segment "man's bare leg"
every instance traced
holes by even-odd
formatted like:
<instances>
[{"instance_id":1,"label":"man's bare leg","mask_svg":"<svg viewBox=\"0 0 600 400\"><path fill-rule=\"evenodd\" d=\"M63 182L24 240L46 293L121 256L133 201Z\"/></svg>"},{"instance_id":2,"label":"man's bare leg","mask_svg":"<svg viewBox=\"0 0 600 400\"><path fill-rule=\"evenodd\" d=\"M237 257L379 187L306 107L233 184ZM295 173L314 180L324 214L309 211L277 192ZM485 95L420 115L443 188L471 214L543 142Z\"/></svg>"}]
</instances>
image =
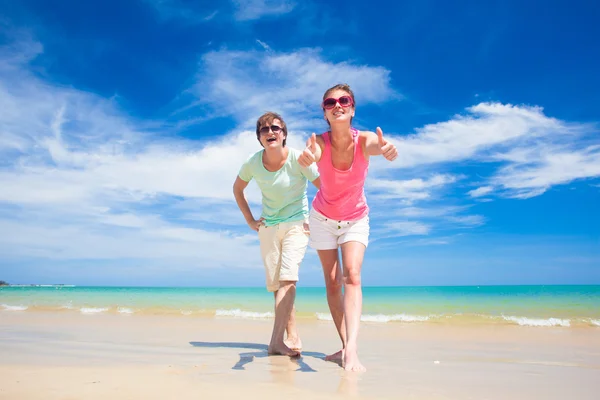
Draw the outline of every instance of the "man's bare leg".
<instances>
[{"instance_id":1,"label":"man's bare leg","mask_svg":"<svg viewBox=\"0 0 600 400\"><path fill-rule=\"evenodd\" d=\"M290 349L298 351L302 351L302 343L299 337L296 322L296 309L294 304L286 327L287 338L283 341Z\"/></svg>"},{"instance_id":2,"label":"man's bare leg","mask_svg":"<svg viewBox=\"0 0 600 400\"><path fill-rule=\"evenodd\" d=\"M289 321L290 315L294 304L296 288L294 281L280 281L280 287L275 293L275 318L271 340L268 349L268 354L273 354L291 356L296 356L300 353L289 348L284 342L284 332Z\"/></svg>"},{"instance_id":3,"label":"man's bare leg","mask_svg":"<svg viewBox=\"0 0 600 400\"><path fill-rule=\"evenodd\" d=\"M343 359L343 366L346 371L364 371L367 369L360 363L357 352L357 342L361 316L362 312L362 300L361 269L366 247L361 243L352 241L342 244L342 257L344 276L344 313L347 336L347 342Z\"/></svg>"},{"instance_id":4,"label":"man's bare leg","mask_svg":"<svg viewBox=\"0 0 600 400\"><path fill-rule=\"evenodd\" d=\"M336 328L342 343L342 350L330 355L325 358L326 361L343 361L343 353L346 346L346 327L344 321L344 316L342 286L342 272L339 263L339 258L338 249L332 250L317 250L322 265L325 281L328 305Z\"/></svg>"},{"instance_id":5,"label":"man's bare leg","mask_svg":"<svg viewBox=\"0 0 600 400\"><path fill-rule=\"evenodd\" d=\"M297 328L295 315L296 311L295 305L293 305L288 322L285 329L287 337L284 342L288 347L294 350L300 351L302 348L302 344L298 332ZM273 292L276 301L277 297L277 291Z\"/></svg>"}]
</instances>

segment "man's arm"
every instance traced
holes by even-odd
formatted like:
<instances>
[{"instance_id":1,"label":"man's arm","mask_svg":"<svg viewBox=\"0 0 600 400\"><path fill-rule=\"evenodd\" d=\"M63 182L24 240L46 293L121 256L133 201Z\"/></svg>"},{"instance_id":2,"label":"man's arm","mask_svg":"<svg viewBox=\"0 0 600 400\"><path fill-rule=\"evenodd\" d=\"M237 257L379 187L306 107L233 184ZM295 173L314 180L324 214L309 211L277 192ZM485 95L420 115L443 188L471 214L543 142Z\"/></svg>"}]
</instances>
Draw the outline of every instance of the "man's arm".
<instances>
[{"instance_id":1,"label":"man's arm","mask_svg":"<svg viewBox=\"0 0 600 400\"><path fill-rule=\"evenodd\" d=\"M248 186L248 182L244 181L238 176L235 181L233 187L233 191L236 202L246 221L249 227L253 230L258 231L259 227L263 224L263 219L255 220L248 203L244 193L245 188Z\"/></svg>"}]
</instances>

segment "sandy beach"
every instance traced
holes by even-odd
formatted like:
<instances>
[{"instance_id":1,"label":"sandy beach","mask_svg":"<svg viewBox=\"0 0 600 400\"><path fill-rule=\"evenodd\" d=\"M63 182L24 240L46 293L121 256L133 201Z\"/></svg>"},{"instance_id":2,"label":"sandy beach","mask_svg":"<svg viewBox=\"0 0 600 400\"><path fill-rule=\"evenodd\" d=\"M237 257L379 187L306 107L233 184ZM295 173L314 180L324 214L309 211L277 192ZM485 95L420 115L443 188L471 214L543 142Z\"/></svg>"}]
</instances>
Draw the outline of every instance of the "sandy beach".
<instances>
[{"instance_id":1,"label":"sandy beach","mask_svg":"<svg viewBox=\"0 0 600 400\"><path fill-rule=\"evenodd\" d=\"M362 324L360 338L360 358L368 369L366 373L346 373L337 364L323 361L325 353L335 352L339 345L332 323L327 321L301 320L299 326L304 346L302 358L268 357L265 348L273 321L230 318L187 318L164 316L80 315L56 312L5 312L0 312L0 399L163 399L176 397L182 399L240 398L282 399L354 397L378 399L595 399L600 389L600 335L599 329L548 328L513 326L448 326L436 324Z\"/></svg>"}]
</instances>

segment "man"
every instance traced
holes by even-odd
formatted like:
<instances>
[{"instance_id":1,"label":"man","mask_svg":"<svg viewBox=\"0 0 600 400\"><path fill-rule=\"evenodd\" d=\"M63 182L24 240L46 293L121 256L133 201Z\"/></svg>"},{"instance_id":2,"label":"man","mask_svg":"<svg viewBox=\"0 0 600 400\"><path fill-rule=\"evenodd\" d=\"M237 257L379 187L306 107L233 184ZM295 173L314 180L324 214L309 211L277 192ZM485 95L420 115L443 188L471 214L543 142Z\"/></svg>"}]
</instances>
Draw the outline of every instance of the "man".
<instances>
[{"instance_id":1,"label":"man","mask_svg":"<svg viewBox=\"0 0 600 400\"><path fill-rule=\"evenodd\" d=\"M269 354L297 356L301 347L296 327L294 305L299 268L306 251L309 237L308 218L307 182L311 181L316 187L320 188L320 181L316 166L301 167L297 160L301 152L286 146L287 134L287 127L281 116L272 112L267 112L257 120L256 129L257 138L263 149L249 157L242 166L233 187L235 199L250 228L258 232L262 257L265 269L267 290L273 292L275 297L275 318L272 335L268 350ZM258 220L254 218L244 194L245 189L251 179L255 179L262 193L262 213ZM284 333L287 329L288 341L284 343Z\"/></svg>"}]
</instances>

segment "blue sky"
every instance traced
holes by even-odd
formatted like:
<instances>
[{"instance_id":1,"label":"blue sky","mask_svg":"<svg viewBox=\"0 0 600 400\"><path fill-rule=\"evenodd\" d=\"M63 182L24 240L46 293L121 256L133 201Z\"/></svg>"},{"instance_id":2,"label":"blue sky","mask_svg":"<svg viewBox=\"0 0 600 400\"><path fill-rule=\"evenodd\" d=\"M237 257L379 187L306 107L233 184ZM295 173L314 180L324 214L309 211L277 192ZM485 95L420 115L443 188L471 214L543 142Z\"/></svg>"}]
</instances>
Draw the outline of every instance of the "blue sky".
<instances>
[{"instance_id":1,"label":"blue sky","mask_svg":"<svg viewBox=\"0 0 600 400\"><path fill-rule=\"evenodd\" d=\"M378 125L400 150L397 161L373 160L366 191L371 210L371 241L363 268L364 285L408 285L600 283L600 67L598 43L600 8L591 1L489 1L341 2L242 0L211 2L174 0L88 1L0 1L0 279L15 283L69 283L87 285L261 286L264 280L257 239L236 207L231 188L242 161L259 147L251 127L266 109L282 113L289 127L289 144L300 149L309 134L327 129L319 105L323 90L343 81L353 86L357 102L356 127L374 131ZM309 250L301 270L301 285L322 286L322 275L315 251ZM260 196L253 184L247 193L256 215L260 212Z\"/></svg>"}]
</instances>

